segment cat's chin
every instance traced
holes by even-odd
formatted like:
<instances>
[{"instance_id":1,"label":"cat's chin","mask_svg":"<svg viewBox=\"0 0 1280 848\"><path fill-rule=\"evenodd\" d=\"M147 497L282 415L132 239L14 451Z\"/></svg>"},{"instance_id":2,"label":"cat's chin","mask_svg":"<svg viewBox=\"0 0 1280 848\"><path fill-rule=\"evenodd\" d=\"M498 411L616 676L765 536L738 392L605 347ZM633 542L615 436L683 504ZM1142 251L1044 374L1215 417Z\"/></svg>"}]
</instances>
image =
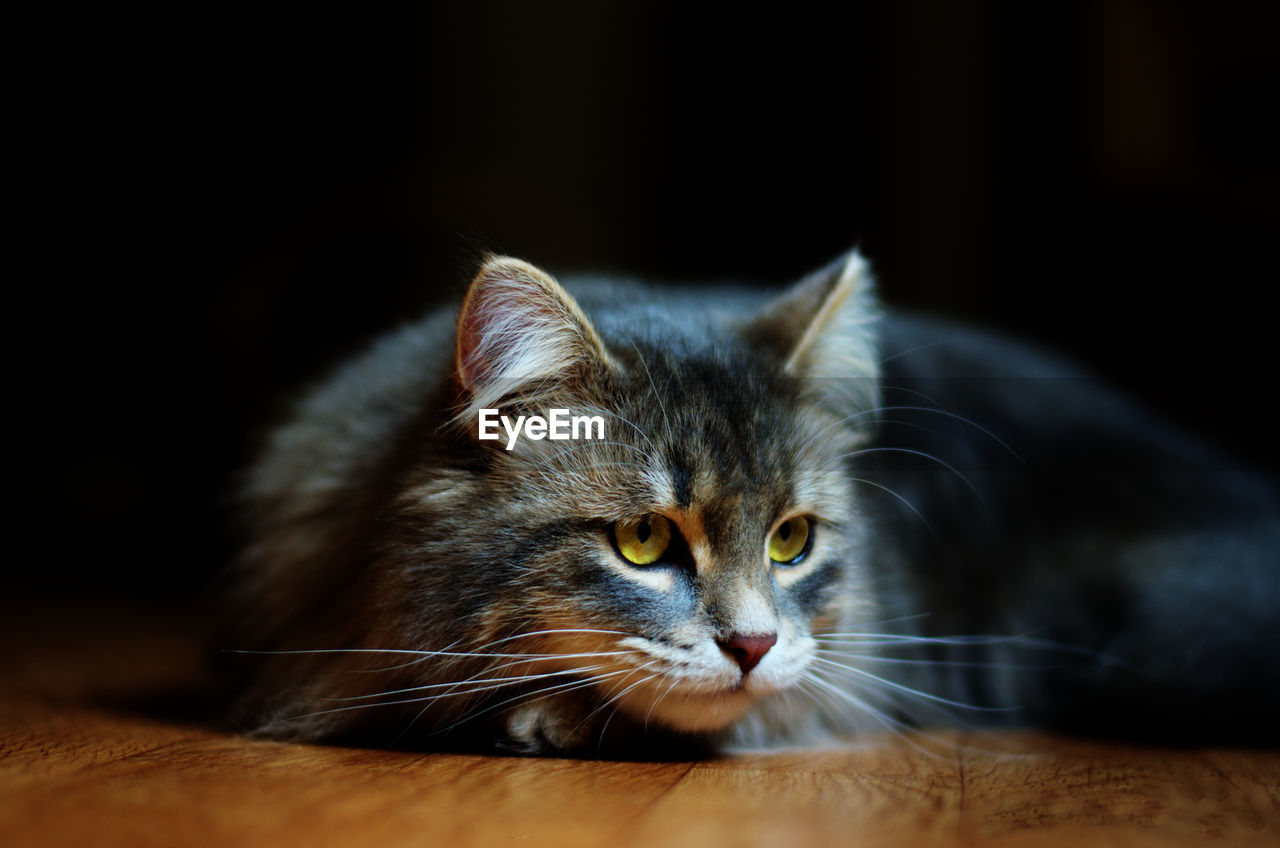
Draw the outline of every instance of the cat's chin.
<instances>
[{"instance_id":1,"label":"cat's chin","mask_svg":"<svg viewBox=\"0 0 1280 848\"><path fill-rule=\"evenodd\" d=\"M738 720L757 700L757 695L744 688L735 688L713 693L681 692L672 691L649 698L644 696L624 699L621 707L635 719L660 724L671 729L684 732L707 732L719 730Z\"/></svg>"}]
</instances>

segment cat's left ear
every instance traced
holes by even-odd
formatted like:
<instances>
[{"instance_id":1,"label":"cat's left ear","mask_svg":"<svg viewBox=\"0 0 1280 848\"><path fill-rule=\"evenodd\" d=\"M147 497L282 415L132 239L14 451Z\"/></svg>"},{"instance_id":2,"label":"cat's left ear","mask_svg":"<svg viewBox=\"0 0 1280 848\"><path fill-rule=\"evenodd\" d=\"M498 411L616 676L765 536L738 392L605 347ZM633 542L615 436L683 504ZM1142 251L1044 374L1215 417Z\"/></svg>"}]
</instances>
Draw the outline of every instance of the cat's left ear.
<instances>
[{"instance_id":1,"label":"cat's left ear","mask_svg":"<svg viewBox=\"0 0 1280 848\"><path fill-rule=\"evenodd\" d=\"M801 377L854 378L874 378L878 376L875 355L874 325L876 314L872 279L865 259L854 250L826 267L809 275L771 302L747 323L742 332L750 343L777 358L789 374Z\"/></svg>"}]
</instances>

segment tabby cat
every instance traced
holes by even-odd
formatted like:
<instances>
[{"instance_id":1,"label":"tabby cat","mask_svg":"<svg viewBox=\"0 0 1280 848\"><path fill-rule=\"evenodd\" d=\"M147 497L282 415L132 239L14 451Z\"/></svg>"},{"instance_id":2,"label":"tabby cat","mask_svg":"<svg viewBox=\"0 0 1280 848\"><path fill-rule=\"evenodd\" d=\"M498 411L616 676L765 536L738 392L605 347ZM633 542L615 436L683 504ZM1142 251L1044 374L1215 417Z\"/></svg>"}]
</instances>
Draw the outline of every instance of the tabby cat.
<instances>
[{"instance_id":1,"label":"tabby cat","mask_svg":"<svg viewBox=\"0 0 1280 848\"><path fill-rule=\"evenodd\" d=\"M853 253L771 299L745 288L663 289L601 278L561 282L517 258L488 256L460 304L383 338L304 399L270 441L245 488L249 543L234 570L228 647L242 675L236 714L242 725L278 738L588 755L684 754L720 746L811 744L918 724L1033 724L1087 732L1271 741L1280 704L1280 513L1270 481L1244 471L1055 359L997 338L878 310L864 259ZM603 438L479 438L482 409L516 420L557 410L604 420Z\"/></svg>"}]
</instances>

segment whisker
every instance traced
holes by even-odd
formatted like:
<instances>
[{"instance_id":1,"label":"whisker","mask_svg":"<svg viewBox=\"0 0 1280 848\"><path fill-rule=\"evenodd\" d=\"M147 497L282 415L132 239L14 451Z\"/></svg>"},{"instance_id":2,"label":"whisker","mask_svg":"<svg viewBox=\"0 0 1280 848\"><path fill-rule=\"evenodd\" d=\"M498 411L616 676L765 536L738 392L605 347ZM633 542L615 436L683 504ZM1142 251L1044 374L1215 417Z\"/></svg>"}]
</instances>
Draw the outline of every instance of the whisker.
<instances>
[{"instance_id":1,"label":"whisker","mask_svg":"<svg viewBox=\"0 0 1280 848\"><path fill-rule=\"evenodd\" d=\"M979 490L967 477L954 467L938 457L923 451L908 448L884 446L878 446L858 449L854 451L839 454L831 458L832 462L873 453L902 453L916 456L933 461L952 473L968 487L983 505L990 509L990 506Z\"/></svg>"},{"instance_id":2,"label":"whisker","mask_svg":"<svg viewBox=\"0 0 1280 848\"><path fill-rule=\"evenodd\" d=\"M820 649L815 650L819 654L830 654L836 656L880 663L906 665L960 667L1006 669L1039 669L1045 666L1025 664L1013 664L975 661L895 658L871 654L849 653L833 649Z\"/></svg>"},{"instance_id":3,"label":"whisker","mask_svg":"<svg viewBox=\"0 0 1280 848\"><path fill-rule=\"evenodd\" d=\"M611 677L633 673L634 669L624 669L605 673L581 680L573 680L560 684L555 684L530 693L524 693L489 706L479 711L467 714L439 732L446 734L461 725L485 714L517 701L532 703L556 695L592 686ZM419 713L415 720L423 714Z\"/></svg>"},{"instance_id":4,"label":"whisker","mask_svg":"<svg viewBox=\"0 0 1280 848\"><path fill-rule=\"evenodd\" d=\"M939 407L930 407L903 405L894 405L892 406L882 406L869 410L867 414L885 412L906 411L931 413L944 416L958 421L976 429L990 438L1007 451L1025 467L1030 468L1028 464L1013 448L987 428L969 418ZM894 422L904 424L907 422Z\"/></svg>"},{"instance_id":5,"label":"whisker","mask_svg":"<svg viewBox=\"0 0 1280 848\"><path fill-rule=\"evenodd\" d=\"M1021 635L1009 635L987 634L945 636L919 636L915 635L859 631L861 632L826 632L815 634L814 638L848 640L872 639L887 643L916 643L962 645L976 645L1037 642L1043 640ZM1049 644L1058 644L1050 641Z\"/></svg>"},{"instance_id":6,"label":"whisker","mask_svg":"<svg viewBox=\"0 0 1280 848\"><path fill-rule=\"evenodd\" d=\"M295 716L295 718L304 718L327 714L384 706L391 706L412 703L433 702L447 698L472 695L477 693L499 689L533 680L599 670L608 666L597 666L580 669L559 671L530 676L520 676L475 682L495 684L474 687L458 691L447 691L442 693L415 698L399 699L361 704L316 711ZM451 684L456 687L465 684L468 680Z\"/></svg>"},{"instance_id":7,"label":"whisker","mask_svg":"<svg viewBox=\"0 0 1280 848\"><path fill-rule=\"evenodd\" d=\"M652 673L615 694L610 694L602 706L613 703L613 709L602 725L597 741L597 751L602 748L606 731L609 724L618 711L621 705L621 698L635 688L646 683L659 676L659 673ZM596 711L591 714L594 715Z\"/></svg>"},{"instance_id":8,"label":"whisker","mask_svg":"<svg viewBox=\"0 0 1280 848\"><path fill-rule=\"evenodd\" d=\"M971 704L953 700L919 690L879 676L860 668L840 663L824 657L815 657L815 662L822 663L831 668L872 680L881 685L886 686L916 697L963 709L985 712L1007 712L1021 710L1025 707L989 707Z\"/></svg>"},{"instance_id":9,"label":"whisker","mask_svg":"<svg viewBox=\"0 0 1280 848\"><path fill-rule=\"evenodd\" d=\"M560 659L575 659L620 656L626 656L632 652L626 651L542 655L518 659L499 665L486 667L471 677L461 682L491 682L512 680L516 678L500 676L489 678L479 678L480 674L489 674L528 663ZM351 701L424 690L457 686L459 682L427 684L365 695L328 698L327 701ZM535 679L565 673L561 671L524 676L519 679Z\"/></svg>"},{"instance_id":10,"label":"whisker","mask_svg":"<svg viewBox=\"0 0 1280 848\"><path fill-rule=\"evenodd\" d=\"M392 665L373 668L350 669L350 673L375 673L396 670L413 666L431 659L431 656L420 656L414 659ZM441 651L450 651L456 646L464 640L460 638L444 647Z\"/></svg>"},{"instance_id":11,"label":"whisker","mask_svg":"<svg viewBox=\"0 0 1280 848\"><path fill-rule=\"evenodd\" d=\"M658 403L663 414L664 422L667 432L671 433L671 427L665 406L657 389L651 373L647 366L645 359L633 341L632 345L649 381L651 386L653 396Z\"/></svg>"},{"instance_id":12,"label":"whisker","mask_svg":"<svg viewBox=\"0 0 1280 848\"><path fill-rule=\"evenodd\" d=\"M870 627L916 620L930 617L932 614L928 612L921 612L919 613L911 614L865 622L864 626Z\"/></svg>"},{"instance_id":13,"label":"whisker","mask_svg":"<svg viewBox=\"0 0 1280 848\"><path fill-rule=\"evenodd\" d=\"M634 635L627 631L612 630L595 628L553 628L520 633L495 640L479 647L480 651L497 645L520 639L536 636L566 634L596 634L629 636Z\"/></svg>"},{"instance_id":14,"label":"whisker","mask_svg":"<svg viewBox=\"0 0 1280 848\"><path fill-rule=\"evenodd\" d=\"M890 361L917 351L934 347L953 343L946 340L939 340L916 345L897 352L878 361L878 366L882 366Z\"/></svg>"},{"instance_id":15,"label":"whisker","mask_svg":"<svg viewBox=\"0 0 1280 848\"><path fill-rule=\"evenodd\" d=\"M1022 759L1035 757L1037 755L1012 753L1007 750L984 748L937 736L924 730L919 716L912 716L913 724L901 721L837 686L819 677L816 682L826 684L827 700L834 696L840 700L854 705L882 724L895 736L901 739L916 750L932 758L950 759L932 751L915 742L916 738L924 739L951 755L957 752L965 752ZM941 715L944 724L960 726L970 733L989 738L989 733L973 726L937 705L917 704ZM902 705L892 701L889 694L872 690L870 694L890 699L890 703L901 710ZM855 726L854 731L861 734L861 729Z\"/></svg>"},{"instance_id":16,"label":"whisker","mask_svg":"<svg viewBox=\"0 0 1280 848\"><path fill-rule=\"evenodd\" d=\"M851 633L814 633L815 641L838 645L865 647L899 647L917 645L943 645L965 647L992 645L1007 645L1020 648L1038 648L1077 654L1122 665L1128 664L1121 659L1100 651L1071 643L1027 635L969 635L947 636L920 636L905 634L855 632Z\"/></svg>"},{"instance_id":17,"label":"whisker","mask_svg":"<svg viewBox=\"0 0 1280 848\"><path fill-rule=\"evenodd\" d=\"M548 693L530 701L535 701L560 692L565 692L591 685L600 680L621 672L609 672L583 681L571 680L564 683L552 685L535 691L539 693ZM463 724L502 706L519 700L527 695L519 695L514 697L474 712L466 714L445 728L434 731L437 735L445 735ZM413 717L397 737L396 744L408 734L414 725L427 711L431 705L427 704Z\"/></svg>"},{"instance_id":18,"label":"whisker","mask_svg":"<svg viewBox=\"0 0 1280 848\"><path fill-rule=\"evenodd\" d=\"M850 477L853 481L874 487L884 491L896 498L907 507L919 518L931 535L937 538L937 534L922 513L908 500L903 496L889 487L861 477Z\"/></svg>"},{"instance_id":19,"label":"whisker","mask_svg":"<svg viewBox=\"0 0 1280 848\"><path fill-rule=\"evenodd\" d=\"M893 717L889 714L816 674L806 672L805 677L821 689L837 699L853 706L866 715L882 724L888 731L922 753L932 757L939 756L924 748L914 741L912 737L919 729ZM939 741L929 737L932 741Z\"/></svg>"},{"instance_id":20,"label":"whisker","mask_svg":"<svg viewBox=\"0 0 1280 848\"><path fill-rule=\"evenodd\" d=\"M831 703L825 692L817 687L809 678L809 673L807 672L801 676L796 688L810 697L827 716L830 720L830 726L833 732L837 732L848 723L846 716L832 709Z\"/></svg>"},{"instance_id":21,"label":"whisker","mask_svg":"<svg viewBox=\"0 0 1280 848\"><path fill-rule=\"evenodd\" d=\"M651 715L656 706L671 692L680 681L678 677L673 679L670 685L663 691L662 695L653 701L646 712L643 723L644 731L647 737L648 723Z\"/></svg>"},{"instance_id":22,"label":"whisker","mask_svg":"<svg viewBox=\"0 0 1280 848\"><path fill-rule=\"evenodd\" d=\"M425 658L440 657L500 658L525 657L553 657L557 655L544 653L523 653L485 652L485 649L516 640L537 636L563 634L596 634L630 636L630 632L590 628L560 628L521 633L495 640L480 646L474 651L426 650L379 648L300 649L282 650L222 649L227 653L258 655L356 654L364 653L406 655Z\"/></svg>"},{"instance_id":23,"label":"whisker","mask_svg":"<svg viewBox=\"0 0 1280 848\"><path fill-rule=\"evenodd\" d=\"M575 726L575 730L583 725L609 704L612 698L610 697L592 711ZM660 660L654 659L632 670L630 674L640 673L652 666L661 662ZM646 677L616 695L611 697L620 697L636 685L643 683L646 680L652 679L656 674L646 676ZM627 682L625 677L621 680L615 682L614 691L616 691L616 686Z\"/></svg>"}]
</instances>

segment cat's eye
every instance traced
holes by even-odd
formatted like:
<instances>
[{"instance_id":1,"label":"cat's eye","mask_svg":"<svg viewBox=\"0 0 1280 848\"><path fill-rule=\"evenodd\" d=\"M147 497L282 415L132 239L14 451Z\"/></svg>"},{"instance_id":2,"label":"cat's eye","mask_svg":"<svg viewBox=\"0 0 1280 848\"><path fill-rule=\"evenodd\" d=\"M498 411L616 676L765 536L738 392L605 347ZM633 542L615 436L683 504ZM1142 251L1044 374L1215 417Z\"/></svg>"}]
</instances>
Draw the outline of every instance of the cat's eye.
<instances>
[{"instance_id":1,"label":"cat's eye","mask_svg":"<svg viewBox=\"0 0 1280 848\"><path fill-rule=\"evenodd\" d=\"M615 542L619 551L626 560L636 565L648 565L657 561L667 550L671 542L672 534L670 521L661 515L649 515L635 520L619 522L614 526Z\"/></svg>"},{"instance_id":2,"label":"cat's eye","mask_svg":"<svg viewBox=\"0 0 1280 848\"><path fill-rule=\"evenodd\" d=\"M809 519L803 516L795 516L784 522L774 530L769 540L768 549L770 558L776 563L790 565L798 564L808 552L812 536L812 532Z\"/></svg>"}]
</instances>

